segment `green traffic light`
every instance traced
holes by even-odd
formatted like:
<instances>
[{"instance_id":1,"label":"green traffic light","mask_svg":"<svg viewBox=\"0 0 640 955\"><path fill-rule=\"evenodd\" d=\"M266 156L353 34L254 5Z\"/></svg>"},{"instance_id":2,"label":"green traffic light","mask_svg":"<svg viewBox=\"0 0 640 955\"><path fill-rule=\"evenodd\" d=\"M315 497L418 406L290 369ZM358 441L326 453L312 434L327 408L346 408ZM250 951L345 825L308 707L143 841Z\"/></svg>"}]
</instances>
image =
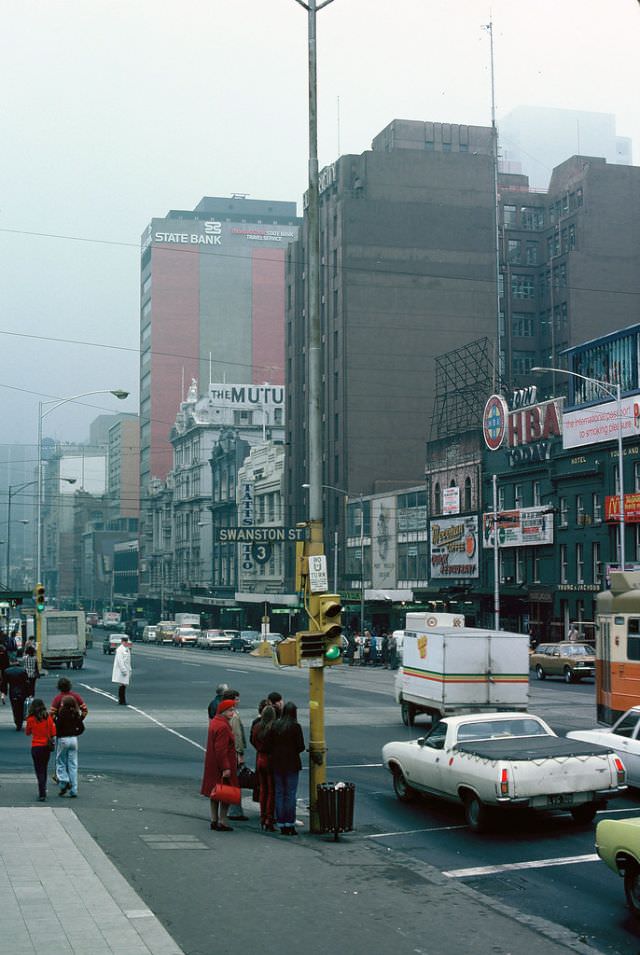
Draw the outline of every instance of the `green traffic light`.
<instances>
[{"instance_id":1,"label":"green traffic light","mask_svg":"<svg viewBox=\"0 0 640 955\"><path fill-rule=\"evenodd\" d=\"M326 650L325 655L326 659L331 660L339 659L341 651L339 646L335 645L330 647Z\"/></svg>"}]
</instances>

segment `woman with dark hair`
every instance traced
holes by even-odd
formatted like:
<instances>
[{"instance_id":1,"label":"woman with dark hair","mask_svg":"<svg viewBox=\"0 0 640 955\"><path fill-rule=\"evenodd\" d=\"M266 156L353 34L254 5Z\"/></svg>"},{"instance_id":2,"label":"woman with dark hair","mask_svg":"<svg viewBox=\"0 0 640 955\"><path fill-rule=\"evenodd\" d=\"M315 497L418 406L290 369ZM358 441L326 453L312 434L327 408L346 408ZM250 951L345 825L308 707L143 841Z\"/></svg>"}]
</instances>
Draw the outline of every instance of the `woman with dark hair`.
<instances>
[{"instance_id":1,"label":"woman with dark hair","mask_svg":"<svg viewBox=\"0 0 640 955\"><path fill-rule=\"evenodd\" d=\"M260 717L253 722L251 730L251 742L257 752L256 767L256 774L258 778L258 792L259 796L261 829L271 832L277 831L274 824L275 796L274 778L271 766L270 750L273 726L276 719L276 712L273 706L261 701Z\"/></svg>"},{"instance_id":2,"label":"woman with dark hair","mask_svg":"<svg viewBox=\"0 0 640 955\"><path fill-rule=\"evenodd\" d=\"M224 784L237 787L237 759L235 738L229 721L236 712L235 700L221 700L217 708L215 717L210 720L208 733L201 793L210 798L210 826L212 830L226 832L234 830L227 825L229 804L212 799L212 792L217 784Z\"/></svg>"},{"instance_id":3,"label":"woman with dark hair","mask_svg":"<svg viewBox=\"0 0 640 955\"><path fill-rule=\"evenodd\" d=\"M275 807L276 821L283 835L298 835L295 827L297 790L299 773L302 767L300 753L304 751L305 745L302 730L297 720L297 708L294 703L288 702L283 706L282 716L276 720L270 732L271 766L274 774L275 794Z\"/></svg>"},{"instance_id":4,"label":"woman with dark hair","mask_svg":"<svg viewBox=\"0 0 640 955\"><path fill-rule=\"evenodd\" d=\"M26 645L23 655L23 665L27 673L28 681L28 696L35 697L35 692L36 681L40 676L40 672L37 661L36 650L32 643Z\"/></svg>"},{"instance_id":5,"label":"woman with dark hair","mask_svg":"<svg viewBox=\"0 0 640 955\"><path fill-rule=\"evenodd\" d=\"M68 791L71 798L76 798L78 794L78 737L84 730L84 726L80 708L75 697L70 694L63 697L56 718L57 743L56 758L56 774L60 788L58 795L63 797Z\"/></svg>"},{"instance_id":6,"label":"woman with dark hair","mask_svg":"<svg viewBox=\"0 0 640 955\"><path fill-rule=\"evenodd\" d=\"M34 699L29 707L25 729L25 734L32 737L31 752L35 772L38 783L39 801L45 801L47 793L47 770L52 744L49 740L54 741L56 736L56 728L53 720L49 714L45 705L41 699Z\"/></svg>"}]
</instances>

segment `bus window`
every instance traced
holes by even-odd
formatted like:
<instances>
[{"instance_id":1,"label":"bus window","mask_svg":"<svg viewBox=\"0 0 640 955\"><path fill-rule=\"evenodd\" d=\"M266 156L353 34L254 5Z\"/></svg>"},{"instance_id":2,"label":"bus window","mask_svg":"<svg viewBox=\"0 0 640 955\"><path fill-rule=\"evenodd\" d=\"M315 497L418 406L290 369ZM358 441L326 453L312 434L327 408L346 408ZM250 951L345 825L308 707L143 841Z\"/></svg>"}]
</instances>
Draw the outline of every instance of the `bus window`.
<instances>
[{"instance_id":1,"label":"bus window","mask_svg":"<svg viewBox=\"0 0 640 955\"><path fill-rule=\"evenodd\" d=\"M631 617L628 621L627 656L628 661L640 661L640 619Z\"/></svg>"}]
</instances>

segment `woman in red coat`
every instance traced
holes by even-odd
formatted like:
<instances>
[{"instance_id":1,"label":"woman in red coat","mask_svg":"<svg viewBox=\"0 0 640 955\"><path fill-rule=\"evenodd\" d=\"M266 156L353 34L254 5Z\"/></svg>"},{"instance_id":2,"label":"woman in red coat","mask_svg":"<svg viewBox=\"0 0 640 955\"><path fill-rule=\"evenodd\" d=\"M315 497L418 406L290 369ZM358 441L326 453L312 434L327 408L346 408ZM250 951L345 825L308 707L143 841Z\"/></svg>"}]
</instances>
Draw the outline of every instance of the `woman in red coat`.
<instances>
[{"instance_id":1,"label":"woman in red coat","mask_svg":"<svg viewBox=\"0 0 640 955\"><path fill-rule=\"evenodd\" d=\"M217 783L238 786L236 769L237 765L237 758L234 734L229 724L229 720L235 713L235 701L225 700L218 705L215 717L210 721L205 755L204 772L201 788L201 794L210 797L211 817L210 829L218 831L232 831L232 827L227 825L228 804L211 799L211 792Z\"/></svg>"}]
</instances>

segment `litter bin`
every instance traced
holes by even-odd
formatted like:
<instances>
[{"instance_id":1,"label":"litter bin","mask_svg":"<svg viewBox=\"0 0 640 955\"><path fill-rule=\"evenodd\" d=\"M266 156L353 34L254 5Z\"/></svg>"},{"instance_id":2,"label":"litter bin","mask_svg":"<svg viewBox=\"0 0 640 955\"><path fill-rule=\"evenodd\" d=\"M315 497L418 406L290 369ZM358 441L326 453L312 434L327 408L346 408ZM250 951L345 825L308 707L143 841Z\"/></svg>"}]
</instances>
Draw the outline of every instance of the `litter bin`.
<instances>
[{"instance_id":1,"label":"litter bin","mask_svg":"<svg viewBox=\"0 0 640 955\"><path fill-rule=\"evenodd\" d=\"M317 785L317 810L319 818L320 829L322 833L333 832L335 841L337 841L339 832L353 831L353 825L355 790L355 784L340 782L321 784Z\"/></svg>"}]
</instances>

